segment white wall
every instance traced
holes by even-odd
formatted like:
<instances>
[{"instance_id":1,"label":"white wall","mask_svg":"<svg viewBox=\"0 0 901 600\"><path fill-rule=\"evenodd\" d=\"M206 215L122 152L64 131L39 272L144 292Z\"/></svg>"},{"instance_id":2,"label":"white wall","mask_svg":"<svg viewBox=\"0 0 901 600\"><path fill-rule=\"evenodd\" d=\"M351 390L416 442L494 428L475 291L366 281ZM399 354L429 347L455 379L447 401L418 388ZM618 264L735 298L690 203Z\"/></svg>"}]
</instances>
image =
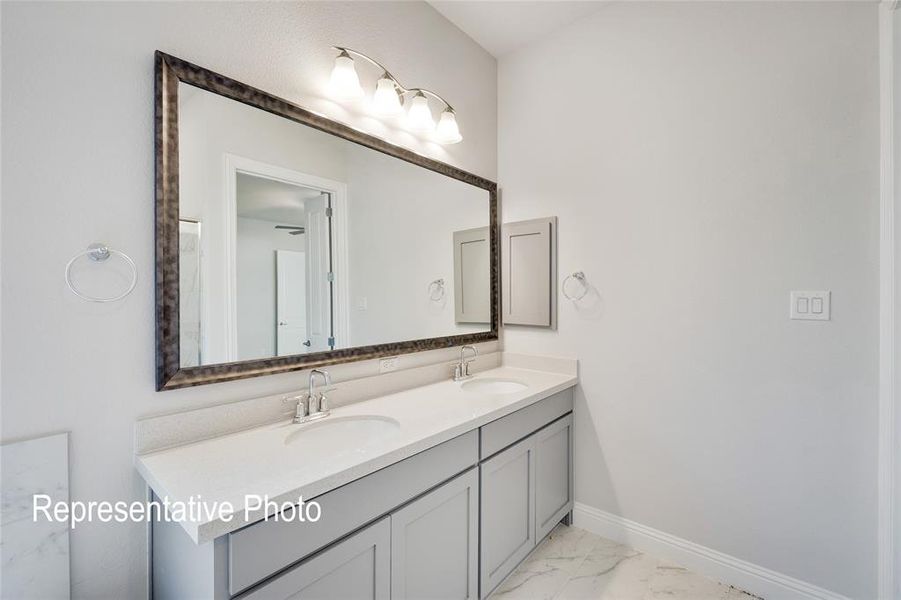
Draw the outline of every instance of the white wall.
<instances>
[{"instance_id":1,"label":"white wall","mask_svg":"<svg viewBox=\"0 0 901 600\"><path fill-rule=\"evenodd\" d=\"M305 241L303 235L291 235L283 230L275 230L273 222L247 218L237 218L237 237L236 270L237 292L236 297L238 353L238 361L277 356L276 325L277 296L276 253L279 249L305 253Z\"/></svg>"},{"instance_id":2,"label":"white wall","mask_svg":"<svg viewBox=\"0 0 901 600\"><path fill-rule=\"evenodd\" d=\"M876 4L853 3L719 3L612 3L593 16L499 61L499 166L505 221L558 214L560 274L583 270L600 295L597 304L578 307L561 300L558 331L504 329L504 349L578 356L582 380L576 407L576 500L857 599L875 597L878 259L878 92ZM832 289L832 322L788 321L788 294L791 289Z\"/></svg>"},{"instance_id":3,"label":"white wall","mask_svg":"<svg viewBox=\"0 0 901 600\"><path fill-rule=\"evenodd\" d=\"M457 107L465 140L447 149L424 148L437 157L488 178L496 179L496 61L425 4L417 3L2 3L2 255L2 427L2 442L59 430L71 430L71 496L79 500L143 499L144 488L132 465L133 425L138 416L182 410L300 388L299 373L162 393L154 393L153 214L153 50L161 49L299 103L366 127L373 124L326 101L320 92L333 62L332 43L355 47L385 61L406 83L436 88ZM146 541L142 525L82 524L72 532L72 581L74 598L139 598L146 585ZM61 271L69 257L97 239L128 252L139 266L137 291L125 301L109 305L87 304L66 291ZM339 379L349 372L377 373L376 362L329 369ZM413 142L397 132L391 139Z\"/></svg>"},{"instance_id":4,"label":"white wall","mask_svg":"<svg viewBox=\"0 0 901 600\"><path fill-rule=\"evenodd\" d=\"M487 226L489 222L489 195L487 191L357 146L348 153L348 260L350 300L349 304L351 341L356 346L461 334L490 330L490 324L459 324L455 322L453 232ZM445 295L443 301L430 301L429 283L440 278L445 280ZM366 311L359 309L360 298L366 298Z\"/></svg>"}]
</instances>

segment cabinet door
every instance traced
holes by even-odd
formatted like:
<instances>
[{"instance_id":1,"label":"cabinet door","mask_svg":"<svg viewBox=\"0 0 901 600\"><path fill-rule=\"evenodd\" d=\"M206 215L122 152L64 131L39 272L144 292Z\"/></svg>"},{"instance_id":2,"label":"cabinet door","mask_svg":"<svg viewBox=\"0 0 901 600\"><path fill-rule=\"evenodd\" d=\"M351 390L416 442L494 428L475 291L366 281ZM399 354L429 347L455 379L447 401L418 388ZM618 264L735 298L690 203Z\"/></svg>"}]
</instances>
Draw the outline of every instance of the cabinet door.
<instances>
[{"instance_id":1,"label":"cabinet door","mask_svg":"<svg viewBox=\"0 0 901 600\"><path fill-rule=\"evenodd\" d=\"M409 599L414 600L429 599L477 600L478 584L478 507L479 485L477 469L473 468L391 515L391 600Z\"/></svg>"},{"instance_id":2,"label":"cabinet door","mask_svg":"<svg viewBox=\"0 0 901 600\"><path fill-rule=\"evenodd\" d=\"M502 299L504 324L508 324L555 327L556 269L556 244L555 240L556 216L542 219L503 224L502 233Z\"/></svg>"},{"instance_id":3,"label":"cabinet door","mask_svg":"<svg viewBox=\"0 0 901 600\"><path fill-rule=\"evenodd\" d=\"M535 492L537 541L543 539L564 516L573 509L572 446L572 413L547 426L535 434Z\"/></svg>"},{"instance_id":4,"label":"cabinet door","mask_svg":"<svg viewBox=\"0 0 901 600\"><path fill-rule=\"evenodd\" d=\"M490 287L490 234L488 227L453 232L455 322L460 323L490 323L490 302L491 296Z\"/></svg>"},{"instance_id":5,"label":"cabinet door","mask_svg":"<svg viewBox=\"0 0 901 600\"><path fill-rule=\"evenodd\" d=\"M480 468L481 498L481 528L480 593L483 599L508 575L535 546L535 517L534 486L535 470L534 435L513 446L481 464Z\"/></svg>"},{"instance_id":6,"label":"cabinet door","mask_svg":"<svg viewBox=\"0 0 901 600\"><path fill-rule=\"evenodd\" d=\"M285 573L240 598L244 600L320 600L336 600L357 599L388 600L390 596L390 523L387 517L321 552Z\"/></svg>"}]
</instances>

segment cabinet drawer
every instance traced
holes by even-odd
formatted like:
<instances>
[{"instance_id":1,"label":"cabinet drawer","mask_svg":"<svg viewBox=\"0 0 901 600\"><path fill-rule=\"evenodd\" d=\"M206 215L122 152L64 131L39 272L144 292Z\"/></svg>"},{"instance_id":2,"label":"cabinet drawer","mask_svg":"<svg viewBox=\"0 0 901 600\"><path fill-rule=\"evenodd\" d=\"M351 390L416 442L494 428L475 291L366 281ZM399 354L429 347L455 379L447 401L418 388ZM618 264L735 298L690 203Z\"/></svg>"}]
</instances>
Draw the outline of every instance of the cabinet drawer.
<instances>
[{"instance_id":1,"label":"cabinet drawer","mask_svg":"<svg viewBox=\"0 0 901 600\"><path fill-rule=\"evenodd\" d=\"M280 521L262 521L229 534L229 591L234 595L343 536L474 465L478 462L478 433L474 430L315 498L321 507L321 519L316 522Z\"/></svg>"},{"instance_id":2,"label":"cabinet drawer","mask_svg":"<svg viewBox=\"0 0 901 600\"><path fill-rule=\"evenodd\" d=\"M573 410L573 403L572 388L569 388L490 423L480 428L481 443L480 458L484 460L569 412Z\"/></svg>"}]
</instances>

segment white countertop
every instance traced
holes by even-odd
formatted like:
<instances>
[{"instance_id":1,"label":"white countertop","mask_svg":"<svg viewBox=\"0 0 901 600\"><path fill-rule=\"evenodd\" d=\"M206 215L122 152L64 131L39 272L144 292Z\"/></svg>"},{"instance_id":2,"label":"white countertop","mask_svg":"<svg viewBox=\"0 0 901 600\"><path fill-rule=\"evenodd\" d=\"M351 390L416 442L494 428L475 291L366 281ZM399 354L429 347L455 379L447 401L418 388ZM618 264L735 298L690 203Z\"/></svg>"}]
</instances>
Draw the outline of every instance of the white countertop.
<instances>
[{"instance_id":1,"label":"white countertop","mask_svg":"<svg viewBox=\"0 0 901 600\"><path fill-rule=\"evenodd\" d=\"M578 379L574 375L507 367L480 372L475 379L494 378L515 379L528 385L527 389L511 393L492 395L462 391L460 383L445 381L337 408L324 420L361 415L378 415L394 419L401 425L397 431L363 447L352 447L344 451L321 454L286 445L286 435L310 425L286 421L169 449L136 456L136 467L158 497L174 502L187 502L192 498L202 500L206 505L230 503L236 510L229 520L216 515L197 515L179 522L196 543L203 543L263 518L263 510L256 511L245 518L244 506L247 495L264 495L274 502L297 501L300 496L308 500L513 412L576 384Z\"/></svg>"}]
</instances>

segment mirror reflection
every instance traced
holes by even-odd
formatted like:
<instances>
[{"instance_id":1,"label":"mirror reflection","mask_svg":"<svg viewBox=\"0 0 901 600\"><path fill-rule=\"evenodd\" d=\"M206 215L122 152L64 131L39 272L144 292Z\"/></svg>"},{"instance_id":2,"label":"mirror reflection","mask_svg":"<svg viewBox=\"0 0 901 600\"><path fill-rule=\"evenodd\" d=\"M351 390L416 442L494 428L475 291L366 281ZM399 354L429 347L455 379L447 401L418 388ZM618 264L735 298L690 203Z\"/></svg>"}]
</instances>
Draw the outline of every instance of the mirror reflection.
<instances>
[{"instance_id":1,"label":"mirror reflection","mask_svg":"<svg viewBox=\"0 0 901 600\"><path fill-rule=\"evenodd\" d=\"M489 193L485 190L332 135L184 83L179 83L179 314L181 367L186 367L308 353L477 332L490 331Z\"/></svg>"}]
</instances>

